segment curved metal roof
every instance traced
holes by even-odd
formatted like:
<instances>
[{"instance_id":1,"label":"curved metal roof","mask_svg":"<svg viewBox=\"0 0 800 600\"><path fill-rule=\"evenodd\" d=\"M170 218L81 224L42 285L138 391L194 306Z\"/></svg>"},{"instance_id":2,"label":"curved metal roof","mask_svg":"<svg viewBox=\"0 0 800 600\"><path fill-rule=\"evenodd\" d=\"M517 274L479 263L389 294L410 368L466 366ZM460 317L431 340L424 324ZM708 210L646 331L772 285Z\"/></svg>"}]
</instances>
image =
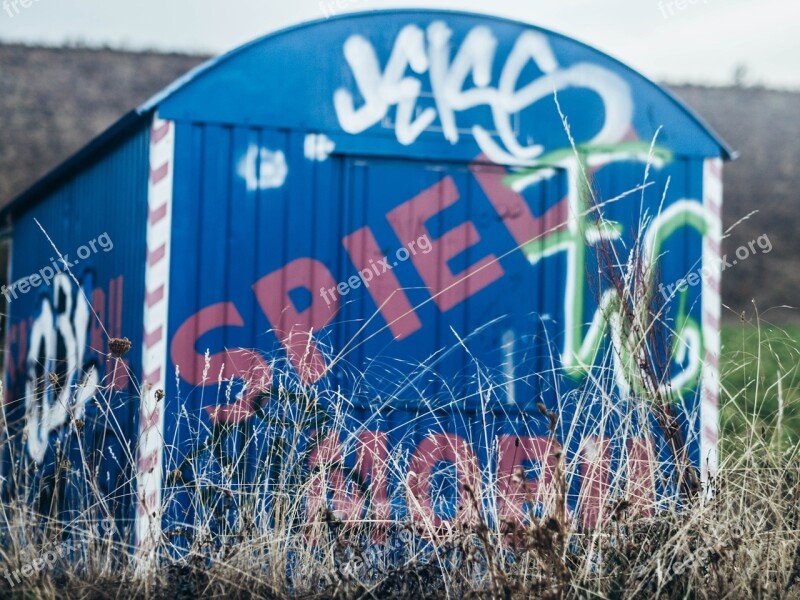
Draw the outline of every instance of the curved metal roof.
<instances>
[{"instance_id":1,"label":"curved metal roof","mask_svg":"<svg viewBox=\"0 0 800 600\"><path fill-rule=\"evenodd\" d=\"M105 153L126 139L133 132L146 125L150 115L161 106L190 91L206 78L223 70L226 64L245 55L263 44L300 31L321 26L361 19L373 19L379 16L416 16L452 18L467 17L479 19L484 22L492 22L523 27L528 30L533 30L591 52L613 64L643 86L662 95L673 107L695 125L698 131L706 135L718 145L721 156L725 159L735 159L737 155L695 112L668 91L618 60L590 46L567 36L525 23L506 18L461 11L418 9L397 10L350 13L307 22L268 34L236 48L229 52L207 61L178 79L135 109L131 111L67 160L47 174L7 205L0 213L0 218L5 218L32 202L38 200L68 179L77 171L95 162Z\"/></svg>"}]
</instances>

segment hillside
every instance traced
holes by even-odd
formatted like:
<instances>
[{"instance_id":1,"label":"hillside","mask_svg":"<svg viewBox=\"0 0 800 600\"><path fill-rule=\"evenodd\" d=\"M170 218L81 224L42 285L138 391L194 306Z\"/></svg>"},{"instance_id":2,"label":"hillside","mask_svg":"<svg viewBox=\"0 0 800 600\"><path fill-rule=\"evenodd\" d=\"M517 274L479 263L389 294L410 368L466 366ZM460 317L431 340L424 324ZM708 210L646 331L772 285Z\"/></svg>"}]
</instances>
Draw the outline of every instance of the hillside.
<instances>
[{"instance_id":1,"label":"hillside","mask_svg":"<svg viewBox=\"0 0 800 600\"><path fill-rule=\"evenodd\" d=\"M17 45L0 45L0 166L0 203L4 204L130 110L201 62L205 58L171 54L137 53L90 49L34 48Z\"/></svg>"},{"instance_id":2,"label":"hillside","mask_svg":"<svg viewBox=\"0 0 800 600\"><path fill-rule=\"evenodd\" d=\"M753 315L751 299L755 299L759 311L784 304L800 305L800 238L796 231L800 223L800 93L775 91L758 88L708 88L693 86L672 87L672 91L698 112L740 155L739 159L726 165L724 173L725 197L724 220L726 229L755 210L759 212L737 226L723 244L723 252L733 255L739 246L767 233L774 249L767 255L755 255L726 271L723 277L723 302L739 313L744 310ZM800 311L781 310L768 313L765 318L798 321Z\"/></svg>"},{"instance_id":3,"label":"hillside","mask_svg":"<svg viewBox=\"0 0 800 600\"><path fill-rule=\"evenodd\" d=\"M4 204L126 112L202 61L205 57L151 53L135 53L98 49L70 48L34 48L17 45L0 45L0 202ZM725 242L722 251L733 255L737 247L767 233L774 248L769 255L755 255L724 274L723 301L732 309L725 316L733 319L745 309L752 316L751 299L755 299L760 311L782 304L800 304L800 276L795 257L800 255L800 236L796 235L800 197L800 93L774 91L757 88L710 88L694 86L672 86L672 90L707 120L741 155L740 160L726 165L725 228L757 209L761 211L737 227ZM775 321L800 320L800 311L769 311L767 318Z\"/></svg>"}]
</instances>

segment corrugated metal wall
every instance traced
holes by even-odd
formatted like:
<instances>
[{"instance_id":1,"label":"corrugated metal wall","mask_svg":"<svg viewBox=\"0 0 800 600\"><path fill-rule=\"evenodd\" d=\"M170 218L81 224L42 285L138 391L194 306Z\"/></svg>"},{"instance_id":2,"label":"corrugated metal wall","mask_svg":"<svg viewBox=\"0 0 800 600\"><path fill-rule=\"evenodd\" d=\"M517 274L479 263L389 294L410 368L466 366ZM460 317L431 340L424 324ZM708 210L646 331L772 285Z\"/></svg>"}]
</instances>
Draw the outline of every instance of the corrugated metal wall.
<instances>
[{"instance_id":1,"label":"corrugated metal wall","mask_svg":"<svg viewBox=\"0 0 800 600\"><path fill-rule=\"evenodd\" d=\"M342 440L355 440L366 431L385 433L388 448L410 457L425 439L438 432L467 440L483 466L496 460L497 440L505 436L532 438L548 436L548 421L536 408L539 401L560 415L559 442L567 444L568 462L578 464L586 435L605 435L624 446L620 431L639 436L645 423L629 422L630 410L602 417L601 404L576 395L589 375L605 381L607 395L616 393L612 365L586 366L573 376L559 363L571 330L580 347L609 282L601 273L621 265L663 208L701 196L702 160L670 156L651 168L646 189L617 198L645 182L646 154L626 153L591 163L594 194L606 220L619 223L613 256L600 257L598 242L587 241L597 219L579 190L578 171L557 168L545 173L515 171L477 159L470 164L335 154L322 163L305 155L303 133L196 123L179 123L177 130L175 212L170 318L171 368L180 374L167 391L166 421L167 471L180 470L185 482L170 489L169 521L186 519L191 488L224 464L250 465L241 482L249 482L271 459L270 419L250 396L259 360L270 367L269 386L300 390L308 384L341 393L346 400L321 401L329 423L346 407L346 417L336 424ZM699 267L701 236L680 215L660 254L657 281L674 282ZM314 331L311 345L332 369L321 380L284 338L294 322ZM656 297L657 307L669 303L655 363L678 372L687 365L672 361L677 297ZM344 293L334 287L384 259L390 268ZM401 476L390 483L397 518L407 517ZM428 250L398 261L396 251L425 236L431 244ZM656 422L650 423L656 451L666 465L673 459ZM700 287L692 287L683 301L688 312L698 316ZM686 426L693 460L698 461L696 414ZM219 405L247 407L231 420L219 417ZM686 408L696 405L695 378L687 385ZM221 454L196 463L213 441ZM256 352L243 363L234 357L241 350ZM569 230L570 215L578 216L577 230ZM246 381L251 390L237 398ZM347 461L356 461L355 445Z\"/></svg>"},{"instance_id":2,"label":"corrugated metal wall","mask_svg":"<svg viewBox=\"0 0 800 600\"><path fill-rule=\"evenodd\" d=\"M5 493L26 493L46 504L48 514L52 509L68 517L92 501L86 477L97 468L99 490L109 498L108 505L120 519L131 519L133 463L130 457L136 442L137 387L141 364L141 345L145 248L145 223L149 161L149 130L145 125L95 163L76 173L65 185L13 219L11 281L37 274L49 275L55 262L62 272L48 285L42 284L10 300L9 313L6 410L11 436L21 436L28 408L28 440L4 456ZM109 358L108 338L129 337L135 349L119 361ZM32 482L24 481L31 459L40 464ZM96 400L85 401L76 385L97 391ZM71 267L68 273L36 220ZM54 498L59 506L49 507ZM84 423L76 429L75 420Z\"/></svg>"}]
</instances>

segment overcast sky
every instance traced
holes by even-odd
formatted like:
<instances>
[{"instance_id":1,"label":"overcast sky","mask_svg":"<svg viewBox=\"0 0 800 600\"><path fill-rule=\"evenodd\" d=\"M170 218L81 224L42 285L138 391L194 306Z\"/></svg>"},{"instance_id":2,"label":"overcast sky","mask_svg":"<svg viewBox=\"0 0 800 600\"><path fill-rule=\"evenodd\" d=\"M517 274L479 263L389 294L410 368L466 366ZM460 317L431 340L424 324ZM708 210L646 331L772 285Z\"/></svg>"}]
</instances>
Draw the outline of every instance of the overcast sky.
<instances>
[{"instance_id":1,"label":"overcast sky","mask_svg":"<svg viewBox=\"0 0 800 600\"><path fill-rule=\"evenodd\" d=\"M106 44L134 49L148 48L217 54L269 32L295 23L323 18L326 11L349 12L400 7L437 7L495 14L533 23L577 38L611 54L653 79L675 82L702 82L720 84L731 82L736 65L747 65L749 82L800 90L800 3L796 0L453 0L281 0L0 0L0 40L53 44L82 41L89 45ZM18 12L10 5L16 1Z\"/></svg>"}]
</instances>

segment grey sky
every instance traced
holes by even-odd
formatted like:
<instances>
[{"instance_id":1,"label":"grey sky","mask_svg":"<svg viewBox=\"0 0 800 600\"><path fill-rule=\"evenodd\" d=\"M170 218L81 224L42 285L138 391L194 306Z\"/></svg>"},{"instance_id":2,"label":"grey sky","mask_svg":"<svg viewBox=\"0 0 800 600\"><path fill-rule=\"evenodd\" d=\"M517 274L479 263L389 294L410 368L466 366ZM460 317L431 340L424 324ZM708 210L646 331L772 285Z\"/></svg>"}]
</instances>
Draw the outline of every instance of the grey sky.
<instances>
[{"instance_id":1,"label":"grey sky","mask_svg":"<svg viewBox=\"0 0 800 600\"><path fill-rule=\"evenodd\" d=\"M54 44L80 40L90 45L107 44L135 49L146 48L213 53L220 53L256 37L288 25L324 17L324 5L343 12L400 7L432 7L468 10L507 16L558 31L598 47L654 79L682 82L728 83L737 64L747 64L751 81L778 87L800 89L800 34L800 3L795 0L548 0L446 0L432 1L402 0L134 0L0 0L0 40ZM17 1L18 13L11 5Z\"/></svg>"}]
</instances>

